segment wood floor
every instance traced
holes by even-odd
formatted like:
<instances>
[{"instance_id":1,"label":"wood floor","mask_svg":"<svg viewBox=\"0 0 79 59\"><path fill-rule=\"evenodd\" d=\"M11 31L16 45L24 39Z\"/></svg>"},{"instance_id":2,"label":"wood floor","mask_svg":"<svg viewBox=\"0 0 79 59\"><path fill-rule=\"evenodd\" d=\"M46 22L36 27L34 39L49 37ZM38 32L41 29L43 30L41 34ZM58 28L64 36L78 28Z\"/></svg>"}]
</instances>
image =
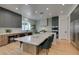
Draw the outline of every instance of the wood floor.
<instances>
[{"instance_id":1,"label":"wood floor","mask_svg":"<svg viewBox=\"0 0 79 59\"><path fill-rule=\"evenodd\" d=\"M79 51L71 44L66 40L59 40L55 43L57 44L51 45L53 46L49 49L49 53L47 54L52 55L78 55L79 53ZM22 51L22 48L20 48L19 43L20 42L15 42L11 43L5 46L0 47L0 55L30 55L30 54ZM40 55L45 55L45 50L44 50L40 52Z\"/></svg>"},{"instance_id":2,"label":"wood floor","mask_svg":"<svg viewBox=\"0 0 79 59\"><path fill-rule=\"evenodd\" d=\"M74 47L69 41L65 40L58 40L56 43L56 45L53 45L49 52L50 55L79 55L79 50Z\"/></svg>"}]
</instances>

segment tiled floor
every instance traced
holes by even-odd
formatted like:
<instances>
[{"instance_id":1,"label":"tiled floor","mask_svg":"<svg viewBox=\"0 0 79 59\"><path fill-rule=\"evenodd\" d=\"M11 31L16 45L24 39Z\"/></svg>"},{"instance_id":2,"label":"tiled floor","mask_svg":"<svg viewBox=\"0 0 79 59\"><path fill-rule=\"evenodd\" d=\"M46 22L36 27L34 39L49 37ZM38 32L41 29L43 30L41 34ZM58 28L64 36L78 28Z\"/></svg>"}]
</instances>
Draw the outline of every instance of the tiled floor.
<instances>
[{"instance_id":1,"label":"tiled floor","mask_svg":"<svg viewBox=\"0 0 79 59\"><path fill-rule=\"evenodd\" d=\"M67 41L65 40L58 40L55 45L51 45L53 46L49 49L49 53L47 54L52 55L78 55L79 53L79 51L74 47L72 47L74 46ZM30 54L22 51L22 48L19 47L19 42L16 42L9 44L5 46L0 47L0 55L28 55ZM43 55L46 53L43 51L41 51L40 54Z\"/></svg>"}]
</instances>

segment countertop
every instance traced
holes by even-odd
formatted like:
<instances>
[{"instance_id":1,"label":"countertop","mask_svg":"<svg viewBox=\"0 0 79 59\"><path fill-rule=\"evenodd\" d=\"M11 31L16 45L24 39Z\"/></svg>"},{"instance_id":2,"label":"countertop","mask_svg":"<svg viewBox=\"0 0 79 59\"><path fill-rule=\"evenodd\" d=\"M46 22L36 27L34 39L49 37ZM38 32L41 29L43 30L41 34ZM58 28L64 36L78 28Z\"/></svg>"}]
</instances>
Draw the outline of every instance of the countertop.
<instances>
[{"instance_id":1,"label":"countertop","mask_svg":"<svg viewBox=\"0 0 79 59\"><path fill-rule=\"evenodd\" d=\"M20 34L19 33L26 33L26 32L10 32L10 33L6 33L5 31L4 33L0 33L0 35ZM28 32L27 33L28 33Z\"/></svg>"},{"instance_id":2,"label":"countertop","mask_svg":"<svg viewBox=\"0 0 79 59\"><path fill-rule=\"evenodd\" d=\"M36 34L29 36L22 37L16 38L15 39L15 40L24 42L25 43L26 43L38 46L39 45L44 41L47 39L45 38L49 38L47 37L51 35L55 33L42 33L40 34Z\"/></svg>"}]
</instances>

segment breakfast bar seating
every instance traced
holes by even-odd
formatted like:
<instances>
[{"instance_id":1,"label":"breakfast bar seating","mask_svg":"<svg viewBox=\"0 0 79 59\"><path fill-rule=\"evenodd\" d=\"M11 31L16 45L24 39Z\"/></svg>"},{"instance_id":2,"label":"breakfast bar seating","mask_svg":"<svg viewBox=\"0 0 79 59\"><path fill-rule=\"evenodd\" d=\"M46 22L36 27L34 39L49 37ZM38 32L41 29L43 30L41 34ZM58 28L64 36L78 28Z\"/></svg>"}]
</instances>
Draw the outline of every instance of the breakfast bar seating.
<instances>
[{"instance_id":1,"label":"breakfast bar seating","mask_svg":"<svg viewBox=\"0 0 79 59\"><path fill-rule=\"evenodd\" d=\"M53 40L54 34L53 36L49 36L43 43L38 46L39 48L47 50L46 51L47 56L48 54L49 48L51 48Z\"/></svg>"}]
</instances>

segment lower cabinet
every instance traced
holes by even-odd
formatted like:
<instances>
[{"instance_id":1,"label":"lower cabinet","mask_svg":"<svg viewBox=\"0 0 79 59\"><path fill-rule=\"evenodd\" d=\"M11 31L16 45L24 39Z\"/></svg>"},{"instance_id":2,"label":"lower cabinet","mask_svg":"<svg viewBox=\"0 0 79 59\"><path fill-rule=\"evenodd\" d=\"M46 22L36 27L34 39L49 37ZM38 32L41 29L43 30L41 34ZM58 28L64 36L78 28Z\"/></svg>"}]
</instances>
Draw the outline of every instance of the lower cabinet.
<instances>
[{"instance_id":1,"label":"lower cabinet","mask_svg":"<svg viewBox=\"0 0 79 59\"><path fill-rule=\"evenodd\" d=\"M2 46L8 44L8 37L5 35L0 35L0 46Z\"/></svg>"}]
</instances>

